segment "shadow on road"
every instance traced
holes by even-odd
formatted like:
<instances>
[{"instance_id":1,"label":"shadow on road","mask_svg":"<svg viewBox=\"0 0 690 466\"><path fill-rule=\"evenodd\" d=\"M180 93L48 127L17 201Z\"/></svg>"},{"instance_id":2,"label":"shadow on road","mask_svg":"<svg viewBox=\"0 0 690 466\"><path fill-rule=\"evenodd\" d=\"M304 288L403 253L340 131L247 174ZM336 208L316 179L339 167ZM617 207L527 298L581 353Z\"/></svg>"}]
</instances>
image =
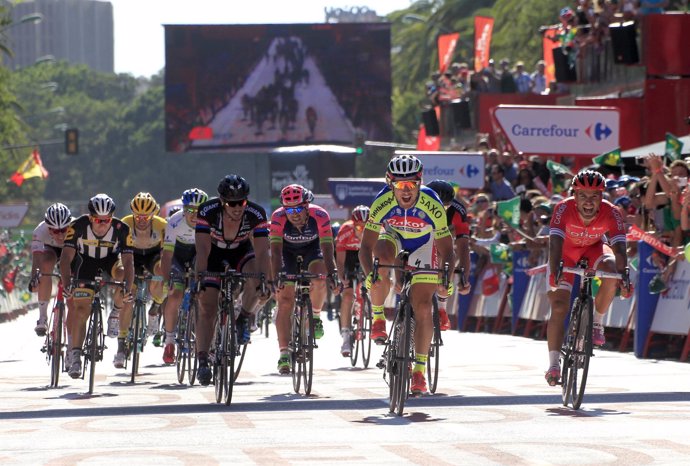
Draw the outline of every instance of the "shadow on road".
<instances>
[{"instance_id":1,"label":"shadow on road","mask_svg":"<svg viewBox=\"0 0 690 466\"><path fill-rule=\"evenodd\" d=\"M227 412L309 411L324 410L381 410L386 403L383 399L355 399L343 400L321 399L315 396L308 397L292 393L263 398L260 402L237 402L228 407L223 404L167 404L101 407L96 406L55 409L44 409L33 411L10 411L0 412L0 420L116 416L159 414L181 414ZM505 396L428 396L408 400L406 407L409 411L424 407L459 407L525 405L553 405L557 406L546 410L554 415L589 416L619 415L628 413L592 407L597 404L626 403L649 403L690 402L690 392L659 392L655 393L612 393L587 395L585 400L586 409L575 412L566 408L561 408L561 395ZM69 400L116 396L108 393L90 395L71 393L59 396ZM407 416L409 422L429 422L422 418L418 420L413 414ZM387 420L374 416L358 422L373 422L378 419L382 423Z\"/></svg>"}]
</instances>

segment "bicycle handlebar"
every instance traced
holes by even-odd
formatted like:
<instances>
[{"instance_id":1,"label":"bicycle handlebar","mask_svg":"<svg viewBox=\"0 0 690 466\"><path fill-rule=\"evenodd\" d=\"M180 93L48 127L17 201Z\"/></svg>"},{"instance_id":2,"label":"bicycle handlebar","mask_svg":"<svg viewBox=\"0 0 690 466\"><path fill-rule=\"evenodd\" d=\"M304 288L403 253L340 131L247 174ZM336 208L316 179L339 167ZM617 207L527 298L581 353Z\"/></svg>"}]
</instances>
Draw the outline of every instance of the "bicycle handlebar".
<instances>
[{"instance_id":1,"label":"bicycle handlebar","mask_svg":"<svg viewBox=\"0 0 690 466\"><path fill-rule=\"evenodd\" d=\"M620 273L614 272L610 272L594 269L578 267L572 267L564 266L562 268L562 272L571 273L584 277L589 278L599 277L602 278L611 278L620 280L624 279L624 275Z\"/></svg>"}]
</instances>

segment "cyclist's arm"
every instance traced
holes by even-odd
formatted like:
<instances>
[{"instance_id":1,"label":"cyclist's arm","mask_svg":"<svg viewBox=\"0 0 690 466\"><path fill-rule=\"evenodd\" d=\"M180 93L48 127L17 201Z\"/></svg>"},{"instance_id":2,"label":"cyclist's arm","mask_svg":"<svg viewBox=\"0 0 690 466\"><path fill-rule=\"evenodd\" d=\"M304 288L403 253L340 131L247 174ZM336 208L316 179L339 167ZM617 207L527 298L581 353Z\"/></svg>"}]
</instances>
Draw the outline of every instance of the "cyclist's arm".
<instances>
[{"instance_id":1,"label":"cyclist's arm","mask_svg":"<svg viewBox=\"0 0 690 466\"><path fill-rule=\"evenodd\" d=\"M59 265L62 283L65 289L69 288L71 280L71 263L74 258L76 254L76 249L72 247L64 247L61 253Z\"/></svg>"},{"instance_id":2,"label":"cyclist's arm","mask_svg":"<svg viewBox=\"0 0 690 466\"><path fill-rule=\"evenodd\" d=\"M164 246L161 256L161 276L163 277L164 283L167 283L170 274L172 262L173 255L174 251Z\"/></svg>"},{"instance_id":3,"label":"cyclist's arm","mask_svg":"<svg viewBox=\"0 0 690 466\"><path fill-rule=\"evenodd\" d=\"M452 267L455 262L454 260L453 243L451 236L449 234L435 239L435 243L438 251L438 256L440 260L440 265L442 268L444 264L447 263Z\"/></svg>"},{"instance_id":4,"label":"cyclist's arm","mask_svg":"<svg viewBox=\"0 0 690 466\"><path fill-rule=\"evenodd\" d=\"M375 225L375 228L369 228L369 222L364 231L362 237L361 245L358 256L359 258L360 264L365 275L367 275L373 270L373 249L379 237L378 225Z\"/></svg>"},{"instance_id":5,"label":"cyclist's arm","mask_svg":"<svg viewBox=\"0 0 690 466\"><path fill-rule=\"evenodd\" d=\"M330 274L334 272L336 268L334 259L335 257L334 249L332 241L321 241L321 246L327 271Z\"/></svg>"},{"instance_id":6,"label":"cyclist's arm","mask_svg":"<svg viewBox=\"0 0 690 466\"><path fill-rule=\"evenodd\" d=\"M211 238L209 233L206 233L197 231L195 234L196 256L195 261L195 271L198 273L207 271L208 259L211 249Z\"/></svg>"},{"instance_id":7,"label":"cyclist's arm","mask_svg":"<svg viewBox=\"0 0 690 466\"><path fill-rule=\"evenodd\" d=\"M559 267L562 257L564 238L557 235L551 234L549 240L549 269L551 274L555 274Z\"/></svg>"},{"instance_id":8,"label":"cyclist's arm","mask_svg":"<svg viewBox=\"0 0 690 466\"><path fill-rule=\"evenodd\" d=\"M614 253L616 265L616 271L619 273L624 273L625 269L627 266L627 245L625 241L621 241L623 242L618 242L612 245L612 249Z\"/></svg>"},{"instance_id":9,"label":"cyclist's arm","mask_svg":"<svg viewBox=\"0 0 690 466\"><path fill-rule=\"evenodd\" d=\"M345 277L344 273L345 267L345 260L347 251L343 250L336 250L336 265L337 267L339 280L343 283L345 282Z\"/></svg>"},{"instance_id":10,"label":"cyclist's arm","mask_svg":"<svg viewBox=\"0 0 690 466\"><path fill-rule=\"evenodd\" d=\"M121 255L121 260L123 265L124 271L124 279L127 285L125 292L130 293L132 289L134 278L134 263L133 256L134 256L132 252L122 252Z\"/></svg>"},{"instance_id":11,"label":"cyclist's arm","mask_svg":"<svg viewBox=\"0 0 690 466\"><path fill-rule=\"evenodd\" d=\"M270 252L272 276L272 280L277 280L277 275L281 272L282 268L282 258L283 246L282 241L270 241Z\"/></svg>"},{"instance_id":12,"label":"cyclist's arm","mask_svg":"<svg viewBox=\"0 0 690 466\"><path fill-rule=\"evenodd\" d=\"M270 245L268 237L269 236L253 237L253 246L259 271L264 274L267 281L273 280L273 276L271 272L271 264Z\"/></svg>"},{"instance_id":13,"label":"cyclist's arm","mask_svg":"<svg viewBox=\"0 0 690 466\"><path fill-rule=\"evenodd\" d=\"M455 255L455 259L459 268L464 268L465 274L465 282L469 284L469 276L471 264L470 257L469 237L462 236L456 238L454 242Z\"/></svg>"}]
</instances>

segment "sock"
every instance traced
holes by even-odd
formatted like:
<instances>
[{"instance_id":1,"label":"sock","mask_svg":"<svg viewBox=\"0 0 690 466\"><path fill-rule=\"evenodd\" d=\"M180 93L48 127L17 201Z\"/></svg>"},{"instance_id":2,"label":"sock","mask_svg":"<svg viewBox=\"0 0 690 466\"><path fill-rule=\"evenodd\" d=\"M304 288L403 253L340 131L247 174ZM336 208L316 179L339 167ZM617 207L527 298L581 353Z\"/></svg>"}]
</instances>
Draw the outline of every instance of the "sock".
<instances>
[{"instance_id":1,"label":"sock","mask_svg":"<svg viewBox=\"0 0 690 466\"><path fill-rule=\"evenodd\" d=\"M380 320L385 320L384 307L384 305L378 305L380 306L372 305L373 320L375 321Z\"/></svg>"},{"instance_id":2,"label":"sock","mask_svg":"<svg viewBox=\"0 0 690 466\"><path fill-rule=\"evenodd\" d=\"M320 320L320 315L321 311L320 307L319 309L313 308L312 311L313 317Z\"/></svg>"},{"instance_id":3,"label":"sock","mask_svg":"<svg viewBox=\"0 0 690 466\"><path fill-rule=\"evenodd\" d=\"M426 369L426 363L428 358L428 354L423 354L417 353L415 357L415 364L413 370L413 372L420 372L425 373Z\"/></svg>"},{"instance_id":4,"label":"sock","mask_svg":"<svg viewBox=\"0 0 690 466\"><path fill-rule=\"evenodd\" d=\"M42 320L47 320L47 315L48 301L40 301L38 302L39 306L39 318Z\"/></svg>"},{"instance_id":5,"label":"sock","mask_svg":"<svg viewBox=\"0 0 690 466\"><path fill-rule=\"evenodd\" d=\"M560 351L549 351L549 368L558 367L559 367L559 365Z\"/></svg>"},{"instance_id":6,"label":"sock","mask_svg":"<svg viewBox=\"0 0 690 466\"><path fill-rule=\"evenodd\" d=\"M604 314L602 314L598 312L595 311L593 314L594 314L594 323L598 324L602 324L603 322Z\"/></svg>"},{"instance_id":7,"label":"sock","mask_svg":"<svg viewBox=\"0 0 690 466\"><path fill-rule=\"evenodd\" d=\"M167 332L166 330L165 335L165 344L174 344L175 342L175 332Z\"/></svg>"},{"instance_id":8,"label":"sock","mask_svg":"<svg viewBox=\"0 0 690 466\"><path fill-rule=\"evenodd\" d=\"M120 329L118 335L118 341L126 339L129 333L129 330L127 329L123 329L125 330Z\"/></svg>"},{"instance_id":9,"label":"sock","mask_svg":"<svg viewBox=\"0 0 690 466\"><path fill-rule=\"evenodd\" d=\"M279 349L280 353L280 358L289 357L289 351L287 347L283 348L281 348Z\"/></svg>"},{"instance_id":10,"label":"sock","mask_svg":"<svg viewBox=\"0 0 690 466\"><path fill-rule=\"evenodd\" d=\"M437 297L439 311L446 311L447 299L448 298L445 298Z\"/></svg>"},{"instance_id":11,"label":"sock","mask_svg":"<svg viewBox=\"0 0 690 466\"><path fill-rule=\"evenodd\" d=\"M204 351L199 351L197 354L197 358L200 364L203 363L204 365L208 365L208 353Z\"/></svg>"},{"instance_id":12,"label":"sock","mask_svg":"<svg viewBox=\"0 0 690 466\"><path fill-rule=\"evenodd\" d=\"M340 332L341 334L341 336L349 335L352 331L349 327L343 327Z\"/></svg>"}]
</instances>

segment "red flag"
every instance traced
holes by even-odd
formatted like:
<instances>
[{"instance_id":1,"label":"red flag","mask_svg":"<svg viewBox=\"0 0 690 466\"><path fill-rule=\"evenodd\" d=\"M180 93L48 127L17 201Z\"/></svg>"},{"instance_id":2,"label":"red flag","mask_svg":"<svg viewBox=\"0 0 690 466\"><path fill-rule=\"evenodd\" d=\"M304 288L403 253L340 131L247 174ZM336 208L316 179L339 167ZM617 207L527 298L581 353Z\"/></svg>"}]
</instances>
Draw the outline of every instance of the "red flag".
<instances>
[{"instance_id":1,"label":"red flag","mask_svg":"<svg viewBox=\"0 0 690 466\"><path fill-rule=\"evenodd\" d=\"M24 161L13 175L9 179L10 182L14 182L17 186L21 186L25 179L35 177L40 177L45 180L48 176L48 172L44 167L37 147L35 148L28 158Z\"/></svg>"},{"instance_id":2,"label":"red flag","mask_svg":"<svg viewBox=\"0 0 690 466\"><path fill-rule=\"evenodd\" d=\"M561 45L556 41L552 40L555 36L556 32L556 28L550 28L543 34L543 59L545 63L545 73L546 89L548 89L551 82L555 80L555 67L553 55L553 49Z\"/></svg>"},{"instance_id":3,"label":"red flag","mask_svg":"<svg viewBox=\"0 0 690 466\"><path fill-rule=\"evenodd\" d=\"M213 138L213 131L211 127L203 126L198 126L192 128L189 133L189 140L208 140Z\"/></svg>"},{"instance_id":4,"label":"red flag","mask_svg":"<svg viewBox=\"0 0 690 466\"><path fill-rule=\"evenodd\" d=\"M421 123L419 130L417 145L417 150L430 151L436 151L440 150L440 137L434 136L427 136L426 133L425 126Z\"/></svg>"},{"instance_id":5,"label":"red flag","mask_svg":"<svg viewBox=\"0 0 690 466\"><path fill-rule=\"evenodd\" d=\"M19 269L19 267L16 267L6 275L2 280L3 285L5 289L8 293L11 293L14 289L16 276Z\"/></svg>"},{"instance_id":6,"label":"red flag","mask_svg":"<svg viewBox=\"0 0 690 466\"><path fill-rule=\"evenodd\" d=\"M459 33L452 33L450 34L443 34L438 36L437 44L438 44L439 69L442 74L449 66L451 61L459 38Z\"/></svg>"},{"instance_id":7,"label":"red flag","mask_svg":"<svg viewBox=\"0 0 690 466\"><path fill-rule=\"evenodd\" d=\"M474 68L477 72L488 66L490 55L490 46L494 21L492 17L475 16L475 64Z\"/></svg>"}]
</instances>

